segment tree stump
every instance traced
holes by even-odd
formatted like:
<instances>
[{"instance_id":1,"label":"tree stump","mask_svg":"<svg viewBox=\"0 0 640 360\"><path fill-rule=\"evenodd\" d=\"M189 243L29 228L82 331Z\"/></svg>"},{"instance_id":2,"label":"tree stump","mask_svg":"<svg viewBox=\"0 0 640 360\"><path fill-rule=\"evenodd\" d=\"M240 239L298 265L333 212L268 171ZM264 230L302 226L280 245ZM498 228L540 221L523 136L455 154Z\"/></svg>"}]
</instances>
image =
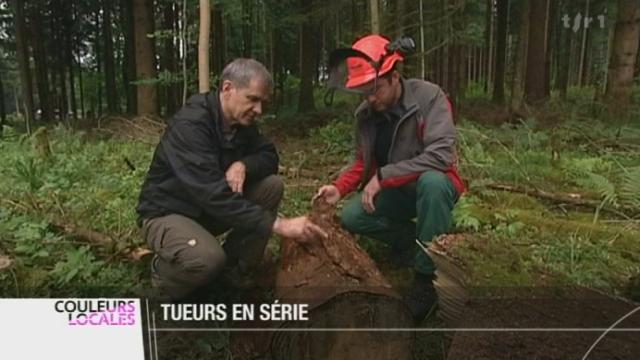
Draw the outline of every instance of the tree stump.
<instances>
[{"instance_id":1,"label":"tree stump","mask_svg":"<svg viewBox=\"0 0 640 360\"><path fill-rule=\"evenodd\" d=\"M354 237L342 229L337 220L334 207L321 200L314 204L310 219L330 234L328 238L302 244L293 239L283 239L281 246L281 260L277 270L275 296L282 303L299 303L309 304L309 321L285 321L279 325L282 330L274 333L271 340L270 350L273 359L412 359L414 334L407 331L362 331L362 329L384 329L411 328L412 322L409 310L366 252L359 247ZM324 331L320 329L346 329L341 331ZM290 331L291 328L304 328L304 331ZM359 331L348 331L353 328Z\"/></svg>"}]
</instances>

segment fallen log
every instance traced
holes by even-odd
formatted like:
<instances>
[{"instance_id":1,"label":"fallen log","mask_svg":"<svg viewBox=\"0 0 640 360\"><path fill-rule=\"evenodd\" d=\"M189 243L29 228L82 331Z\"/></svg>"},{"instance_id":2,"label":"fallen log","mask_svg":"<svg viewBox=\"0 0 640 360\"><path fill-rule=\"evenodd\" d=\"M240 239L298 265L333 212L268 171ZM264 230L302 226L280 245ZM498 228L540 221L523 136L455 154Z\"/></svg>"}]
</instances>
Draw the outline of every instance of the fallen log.
<instances>
[{"instance_id":1,"label":"fallen log","mask_svg":"<svg viewBox=\"0 0 640 360\"><path fill-rule=\"evenodd\" d=\"M398 331L348 331L355 329L387 329L408 328L413 326L409 310L366 252L359 247L354 237L342 229L337 220L334 207L320 201L315 203L310 218L329 234L328 238L304 244L292 239L283 239L281 246L281 258L276 275L275 297L282 303L303 303L309 305L310 313L308 321L285 321L278 326L281 330L274 333L270 342L270 353L273 360L284 359L412 359L414 333ZM335 329L326 331L313 331L313 329ZM300 327L304 331L290 331Z\"/></svg>"},{"instance_id":2,"label":"fallen log","mask_svg":"<svg viewBox=\"0 0 640 360\"><path fill-rule=\"evenodd\" d=\"M106 247L112 246L116 243L112 238L107 235L101 233L94 230L89 229L80 227L74 224L66 223L59 220L54 220L49 222L53 229L59 232L61 232L69 236L74 237L92 244L101 246Z\"/></svg>"},{"instance_id":3,"label":"fallen log","mask_svg":"<svg viewBox=\"0 0 640 360\"><path fill-rule=\"evenodd\" d=\"M568 193L553 193L533 188L525 188L512 185L492 183L484 186L491 189L515 193L519 193L549 201L558 204L566 204L579 207L584 207L596 210L604 211L627 218L632 218L637 211L637 209L626 207L620 207L620 209L616 209L602 205L602 201L585 198L582 194Z\"/></svg>"}]
</instances>

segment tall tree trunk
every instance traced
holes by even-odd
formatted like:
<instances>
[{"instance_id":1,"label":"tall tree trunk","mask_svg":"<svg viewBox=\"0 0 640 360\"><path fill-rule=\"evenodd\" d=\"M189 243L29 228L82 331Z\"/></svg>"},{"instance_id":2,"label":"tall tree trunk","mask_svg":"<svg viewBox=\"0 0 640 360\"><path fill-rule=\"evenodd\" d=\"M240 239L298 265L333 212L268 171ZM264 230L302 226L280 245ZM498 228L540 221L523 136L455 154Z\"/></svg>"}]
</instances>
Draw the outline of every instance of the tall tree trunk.
<instances>
[{"instance_id":1,"label":"tall tree trunk","mask_svg":"<svg viewBox=\"0 0 640 360\"><path fill-rule=\"evenodd\" d=\"M397 0L395 3L395 8L396 12L395 17L395 26L394 31L395 37L398 37L404 34L403 23L404 25L404 15L407 13L405 12L406 6L406 0Z\"/></svg>"},{"instance_id":2,"label":"tall tree trunk","mask_svg":"<svg viewBox=\"0 0 640 360\"><path fill-rule=\"evenodd\" d=\"M79 89L80 95L80 100L81 118L82 118L86 117L87 113L86 114L85 104L84 89L83 74L82 63L81 63L79 51L78 52L78 57L77 61L78 67Z\"/></svg>"},{"instance_id":3,"label":"tall tree trunk","mask_svg":"<svg viewBox=\"0 0 640 360\"><path fill-rule=\"evenodd\" d=\"M544 91L547 97L550 95L551 91L552 63L552 55L553 49L552 42L553 36L556 30L556 18L555 20L558 5L558 1L549 0L547 8L547 14L545 46L546 47L544 60L545 64L545 76L544 81L545 89Z\"/></svg>"},{"instance_id":4,"label":"tall tree trunk","mask_svg":"<svg viewBox=\"0 0 640 360\"><path fill-rule=\"evenodd\" d=\"M495 63L496 62L493 85L493 101L500 104L504 103L504 78L505 70L507 30L508 8L508 0L497 0L497 46Z\"/></svg>"},{"instance_id":5,"label":"tall tree trunk","mask_svg":"<svg viewBox=\"0 0 640 360\"><path fill-rule=\"evenodd\" d=\"M95 16L95 42L96 64L97 88L97 99L94 105L93 111L94 116L102 117L102 91L103 87L102 64L101 43L100 38L101 40L100 13L100 9L96 9Z\"/></svg>"},{"instance_id":6,"label":"tall tree trunk","mask_svg":"<svg viewBox=\"0 0 640 360\"><path fill-rule=\"evenodd\" d=\"M589 30L589 26L585 26L583 21L581 25L582 29L582 35L580 55L579 63L578 78L578 86L582 86L583 84L585 63L586 57L587 42L587 38ZM590 0L586 0L585 5L585 19L589 19L590 4Z\"/></svg>"},{"instance_id":7,"label":"tall tree trunk","mask_svg":"<svg viewBox=\"0 0 640 360\"><path fill-rule=\"evenodd\" d=\"M313 20L306 19L299 24L300 40L300 53L299 57L300 63L300 74L301 80L298 107L298 113L315 111L315 106L313 94L313 90L314 62L314 55L315 44ZM313 0L300 0L300 5L301 15L310 13L313 7Z\"/></svg>"},{"instance_id":8,"label":"tall tree trunk","mask_svg":"<svg viewBox=\"0 0 640 360\"><path fill-rule=\"evenodd\" d=\"M132 0L120 0L120 21L123 27L124 45L124 57L122 65L122 73L126 98L126 111L128 114L132 114L136 113L136 106L137 90L135 84L131 84L136 80L135 42L134 19L133 11Z\"/></svg>"},{"instance_id":9,"label":"tall tree trunk","mask_svg":"<svg viewBox=\"0 0 640 360\"><path fill-rule=\"evenodd\" d=\"M253 16L253 5L254 5L252 0L242 0L242 27L243 49L243 57L248 58L252 57L252 44L253 36L252 32Z\"/></svg>"},{"instance_id":10,"label":"tall tree trunk","mask_svg":"<svg viewBox=\"0 0 640 360\"><path fill-rule=\"evenodd\" d=\"M104 49L104 62L106 82L106 86L107 108L109 113L113 114L120 111L116 85L115 67L113 45L112 22L111 22L113 7L113 0L103 0L103 27Z\"/></svg>"},{"instance_id":11,"label":"tall tree trunk","mask_svg":"<svg viewBox=\"0 0 640 360\"><path fill-rule=\"evenodd\" d=\"M183 80L182 97L182 101L183 105L186 104L188 83L187 63L188 47L187 49L188 39L188 26L187 22L188 18L187 13L188 8L187 5L187 0L183 0L181 13L182 15L181 38L182 38L182 74Z\"/></svg>"},{"instance_id":12,"label":"tall tree trunk","mask_svg":"<svg viewBox=\"0 0 640 360\"><path fill-rule=\"evenodd\" d=\"M209 66L209 43L210 27L211 23L210 18L211 13L210 4L210 0L200 0L200 16L199 29L198 52L198 68L199 90L200 93L208 92L210 89L209 79L210 75Z\"/></svg>"},{"instance_id":13,"label":"tall tree trunk","mask_svg":"<svg viewBox=\"0 0 640 360\"><path fill-rule=\"evenodd\" d=\"M6 116L5 99L4 84L2 78L4 74L0 74L0 138L2 138L3 131L3 127L6 122Z\"/></svg>"},{"instance_id":14,"label":"tall tree trunk","mask_svg":"<svg viewBox=\"0 0 640 360\"><path fill-rule=\"evenodd\" d=\"M557 42L558 44L555 50L555 56L557 60L557 65L556 82L555 86L559 92L562 99L565 99L567 91L569 76L571 38L572 30L563 26L558 26L556 32ZM571 7L571 0L566 0L562 2L562 14L568 14L568 11Z\"/></svg>"},{"instance_id":15,"label":"tall tree trunk","mask_svg":"<svg viewBox=\"0 0 640 360\"><path fill-rule=\"evenodd\" d=\"M56 100L54 109L58 109L61 121L66 121L68 112L67 73L65 58L65 50L64 46L65 40L65 36L64 21L69 12L67 8L71 4L68 2L56 3L52 8L50 32L53 36L53 42L52 53L54 56L54 72L57 76L52 79L54 93L56 93L56 85L59 89L59 96L54 97Z\"/></svg>"},{"instance_id":16,"label":"tall tree trunk","mask_svg":"<svg viewBox=\"0 0 640 360\"><path fill-rule=\"evenodd\" d=\"M220 74L226 62L224 22L223 19L223 3L216 3L213 10L213 42L214 46L212 46L213 70L215 74Z\"/></svg>"},{"instance_id":17,"label":"tall tree trunk","mask_svg":"<svg viewBox=\"0 0 640 360\"><path fill-rule=\"evenodd\" d=\"M618 14L614 32L613 47L609 67L606 93L606 97L618 105L626 105L630 102L633 85L635 63L638 51L640 32L640 6L637 0L618 0Z\"/></svg>"},{"instance_id":18,"label":"tall tree trunk","mask_svg":"<svg viewBox=\"0 0 640 360\"><path fill-rule=\"evenodd\" d=\"M426 67L425 62L426 58L425 49L424 19L424 15L423 0L419 0L419 17L420 49L420 75L421 79L425 79L426 75L425 70L426 72Z\"/></svg>"},{"instance_id":19,"label":"tall tree trunk","mask_svg":"<svg viewBox=\"0 0 640 360\"><path fill-rule=\"evenodd\" d=\"M136 77L137 81L153 80L156 76L155 59L153 40L147 36L153 33L153 0L134 0L133 6L135 36L136 64ZM154 84L137 84L137 115L157 114L157 107L158 103L157 96L157 86Z\"/></svg>"},{"instance_id":20,"label":"tall tree trunk","mask_svg":"<svg viewBox=\"0 0 640 360\"><path fill-rule=\"evenodd\" d=\"M519 30L517 45L517 52L514 58L513 67L514 65L511 96L511 110L516 112L521 110L523 104L524 94L524 86L526 74L528 54L528 41L530 29L529 18L530 20L529 11L530 13L531 2L536 0L523 0L521 3L520 13Z\"/></svg>"},{"instance_id":21,"label":"tall tree trunk","mask_svg":"<svg viewBox=\"0 0 640 360\"><path fill-rule=\"evenodd\" d=\"M77 119L77 110L78 112L76 97L74 71L74 59L73 48L74 34L72 28L76 18L75 5L70 1L70 17L64 17L65 26L64 24L64 41L65 61L69 77L70 95L70 109L74 120Z\"/></svg>"},{"instance_id":22,"label":"tall tree trunk","mask_svg":"<svg viewBox=\"0 0 640 360\"><path fill-rule=\"evenodd\" d=\"M163 13L163 21L165 31L170 32L172 36L166 36L164 40L164 53L161 59L161 67L163 71L167 71L171 74L170 78L172 79L169 83L164 86L166 90L166 97L165 101L166 109L166 115L170 116L174 114L177 109L177 101L176 82L172 80L176 77L177 69L175 37L175 31L174 26L178 15L176 9L175 4L171 2L167 2L164 6Z\"/></svg>"},{"instance_id":23,"label":"tall tree trunk","mask_svg":"<svg viewBox=\"0 0 640 360\"><path fill-rule=\"evenodd\" d=\"M484 83L484 87L485 93L489 93L490 86L493 79L492 75L493 59L493 50L492 52L493 44L493 31L494 27L493 4L493 0L486 0L485 13L485 28L484 39L485 43L484 50L485 54L483 68L485 82Z\"/></svg>"},{"instance_id":24,"label":"tall tree trunk","mask_svg":"<svg viewBox=\"0 0 640 360\"><path fill-rule=\"evenodd\" d=\"M25 23L24 0L13 0L14 15L16 31L16 48L20 80L21 96L24 103L25 111L25 121L27 133L31 135L31 124L34 118L34 108L33 93L30 66L29 63L28 40Z\"/></svg>"},{"instance_id":25,"label":"tall tree trunk","mask_svg":"<svg viewBox=\"0 0 640 360\"><path fill-rule=\"evenodd\" d=\"M30 4L30 16L31 24L30 28L32 32L32 44L34 51L33 57L34 57L36 84L39 103L39 107L41 111L41 120L47 122L53 118L52 102L50 89L48 65L50 65L48 61L45 46L42 17L43 7L42 0Z\"/></svg>"},{"instance_id":26,"label":"tall tree trunk","mask_svg":"<svg viewBox=\"0 0 640 360\"><path fill-rule=\"evenodd\" d=\"M530 3L531 8L529 14L529 23L535 23L540 25L531 27L529 33L527 60L525 83L525 101L534 104L545 100L549 96L548 87L545 82L548 78L546 61L548 48L548 25L549 21L548 14L550 0L537 0Z\"/></svg>"},{"instance_id":27,"label":"tall tree trunk","mask_svg":"<svg viewBox=\"0 0 640 360\"><path fill-rule=\"evenodd\" d=\"M371 33L375 34L379 34L380 32L380 23L379 0L369 0L371 28Z\"/></svg>"}]
</instances>

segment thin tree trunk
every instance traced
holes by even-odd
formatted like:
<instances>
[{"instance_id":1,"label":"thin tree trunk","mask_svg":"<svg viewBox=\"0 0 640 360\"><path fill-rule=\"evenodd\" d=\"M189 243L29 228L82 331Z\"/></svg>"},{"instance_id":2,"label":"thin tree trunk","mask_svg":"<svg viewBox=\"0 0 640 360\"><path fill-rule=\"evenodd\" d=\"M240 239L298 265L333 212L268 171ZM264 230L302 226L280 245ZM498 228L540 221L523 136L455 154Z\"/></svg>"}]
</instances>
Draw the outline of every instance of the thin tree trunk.
<instances>
[{"instance_id":1,"label":"thin tree trunk","mask_svg":"<svg viewBox=\"0 0 640 360\"><path fill-rule=\"evenodd\" d=\"M544 80L548 79L547 72L548 71L545 60L547 55L548 4L549 0L537 0L531 2L531 9L529 13L529 23L538 23L543 26L534 26L530 28L528 45L526 74L525 81L525 100L529 103L538 103L544 100L548 97L547 87Z\"/></svg>"},{"instance_id":2,"label":"thin tree trunk","mask_svg":"<svg viewBox=\"0 0 640 360\"><path fill-rule=\"evenodd\" d=\"M504 83L505 65L507 30L508 6L508 0L497 0L497 45L495 74L493 83L493 101L500 104L504 103Z\"/></svg>"},{"instance_id":3,"label":"thin tree trunk","mask_svg":"<svg viewBox=\"0 0 640 360\"><path fill-rule=\"evenodd\" d=\"M420 72L421 76L421 79L425 79L426 74L425 73L426 68L425 65L425 45L424 22L424 17L423 0L419 0L419 10L420 14L419 19L420 19L419 23L420 29L420 60L421 68Z\"/></svg>"},{"instance_id":4,"label":"thin tree trunk","mask_svg":"<svg viewBox=\"0 0 640 360\"><path fill-rule=\"evenodd\" d=\"M549 0L547 4L546 17L546 23L545 52L544 63L545 61L545 76L544 81L545 89L544 91L547 97L551 94L551 89L550 85L551 83L552 63L552 56L553 48L551 40L553 35L556 30L556 23L555 18L557 6L558 5L557 1Z\"/></svg>"},{"instance_id":5,"label":"thin tree trunk","mask_svg":"<svg viewBox=\"0 0 640 360\"><path fill-rule=\"evenodd\" d=\"M242 27L243 49L243 57L248 58L252 57L252 44L253 36L252 32L253 16L253 5L252 0L242 0Z\"/></svg>"},{"instance_id":6,"label":"thin tree trunk","mask_svg":"<svg viewBox=\"0 0 640 360\"><path fill-rule=\"evenodd\" d=\"M79 52L78 50L78 60L77 58L78 68L79 86L80 96L81 118L84 118L86 115L85 106L84 87L83 76L82 65Z\"/></svg>"},{"instance_id":7,"label":"thin tree trunk","mask_svg":"<svg viewBox=\"0 0 640 360\"><path fill-rule=\"evenodd\" d=\"M24 6L24 0L13 0L13 4L15 16L16 28L16 48L20 78L20 84L22 99L25 109L25 122L27 133L31 135L31 122L33 121L34 113L34 106L31 73L29 64L28 39L25 27Z\"/></svg>"},{"instance_id":8,"label":"thin tree trunk","mask_svg":"<svg viewBox=\"0 0 640 360\"><path fill-rule=\"evenodd\" d=\"M638 54L638 50L640 34L640 6L637 0L618 0L618 15L615 27L612 54L610 59L606 93L607 98L611 99L617 105L626 105L630 102L633 86L635 63Z\"/></svg>"},{"instance_id":9,"label":"thin tree trunk","mask_svg":"<svg viewBox=\"0 0 640 360\"><path fill-rule=\"evenodd\" d=\"M374 34L379 34L380 32L380 19L379 4L378 0L370 0L369 3L370 7L371 23L371 32Z\"/></svg>"},{"instance_id":10,"label":"thin tree trunk","mask_svg":"<svg viewBox=\"0 0 640 360\"><path fill-rule=\"evenodd\" d=\"M314 74L314 53L315 45L313 21L308 19L299 24L300 40L300 74L301 80L298 107L298 113L315 111L315 105L313 95L313 83L312 79ZM312 10L313 4L313 0L300 0L300 6L301 14L307 14Z\"/></svg>"},{"instance_id":11,"label":"thin tree trunk","mask_svg":"<svg viewBox=\"0 0 640 360\"><path fill-rule=\"evenodd\" d=\"M221 73L226 61L225 46L223 11L223 5L220 3L216 3L213 10L213 38L214 46L212 46L213 70L218 75Z\"/></svg>"},{"instance_id":12,"label":"thin tree trunk","mask_svg":"<svg viewBox=\"0 0 640 360\"><path fill-rule=\"evenodd\" d=\"M150 81L156 77L155 58L153 40L147 36L154 31L153 24L153 0L134 0L134 9L133 13L135 18L134 24L135 34L136 64L136 75L137 81ZM137 84L137 115L157 114L158 107L157 86L154 84L144 83L146 84Z\"/></svg>"},{"instance_id":13,"label":"thin tree trunk","mask_svg":"<svg viewBox=\"0 0 640 360\"><path fill-rule=\"evenodd\" d=\"M4 74L0 74L0 138L2 137L3 131L3 127L6 122L6 116L5 99L4 84L2 78Z\"/></svg>"},{"instance_id":14,"label":"thin tree trunk","mask_svg":"<svg viewBox=\"0 0 640 360\"><path fill-rule=\"evenodd\" d=\"M186 104L188 87L187 59L187 44L188 40L187 23L188 16L187 15L187 0L183 0L182 13L182 25L181 29L182 33L182 66L183 80L182 101L183 105Z\"/></svg>"},{"instance_id":15,"label":"thin tree trunk","mask_svg":"<svg viewBox=\"0 0 640 360\"><path fill-rule=\"evenodd\" d=\"M106 86L107 108L109 113L113 114L120 111L119 106L116 84L113 44L112 23L111 21L113 8L113 0L103 0L103 27L104 49L104 62L106 82Z\"/></svg>"},{"instance_id":16,"label":"thin tree trunk","mask_svg":"<svg viewBox=\"0 0 640 360\"><path fill-rule=\"evenodd\" d=\"M571 38L571 30L563 26L558 26L556 32L557 43L555 51L555 56L557 65L556 74L556 81L555 86L559 93L561 98L565 100L568 85L569 69ZM571 0L566 0L562 2L562 14L567 14L570 7Z\"/></svg>"},{"instance_id":17,"label":"thin tree trunk","mask_svg":"<svg viewBox=\"0 0 640 360\"><path fill-rule=\"evenodd\" d=\"M525 76L527 67L528 51L528 41L530 28L529 20L530 2L535 0L524 0L521 4L520 22L519 26L520 26L518 37L518 47L514 62L514 67L512 83L511 100L511 111L520 111L523 105Z\"/></svg>"},{"instance_id":18,"label":"thin tree trunk","mask_svg":"<svg viewBox=\"0 0 640 360\"><path fill-rule=\"evenodd\" d=\"M124 43L124 56L122 72L124 86L126 97L126 111L128 114L132 114L136 113L137 95L137 91L136 86L132 83L136 78L135 44L134 19L132 1L130 0L121 0L120 5L120 16L123 29Z\"/></svg>"},{"instance_id":19,"label":"thin tree trunk","mask_svg":"<svg viewBox=\"0 0 640 360\"><path fill-rule=\"evenodd\" d=\"M492 58L493 50L492 52L493 42L493 0L486 0L486 4L485 9L486 12L485 17L485 52L486 56L484 57L485 63L483 67L484 73L485 85L484 87L485 93L489 93L490 88L490 84L493 79L492 76Z\"/></svg>"},{"instance_id":20,"label":"thin tree trunk","mask_svg":"<svg viewBox=\"0 0 640 360\"><path fill-rule=\"evenodd\" d=\"M210 4L210 0L200 0L200 16L199 29L198 52L198 67L199 89L200 93L208 92L210 89L209 79L210 75L209 66L209 46L210 24L211 24L210 17L211 13Z\"/></svg>"},{"instance_id":21,"label":"thin tree trunk","mask_svg":"<svg viewBox=\"0 0 640 360\"><path fill-rule=\"evenodd\" d=\"M65 38L64 19L69 11L67 8L70 3L66 2L52 8L50 33L53 35L53 42L61 45L54 47L53 55L55 60L53 68L56 75L53 80L54 95L57 91L57 87L59 87L59 96L55 96L55 107L59 112L60 119L66 123L67 119L68 109L67 76L65 56Z\"/></svg>"},{"instance_id":22,"label":"thin tree trunk","mask_svg":"<svg viewBox=\"0 0 640 360\"><path fill-rule=\"evenodd\" d=\"M100 37L101 39L100 15L100 11L98 8L95 13L95 41L96 63L97 89L97 100L95 104L95 107L93 112L94 116L101 117L102 115L102 90L103 86L102 67L102 63L101 44Z\"/></svg>"},{"instance_id":23,"label":"thin tree trunk","mask_svg":"<svg viewBox=\"0 0 640 360\"><path fill-rule=\"evenodd\" d=\"M20 117L22 116L22 112L18 93L20 92L20 89L16 89L15 86L12 90L14 98L14 102L17 116Z\"/></svg>"},{"instance_id":24,"label":"thin tree trunk","mask_svg":"<svg viewBox=\"0 0 640 360\"><path fill-rule=\"evenodd\" d=\"M42 121L49 122L53 117L52 105L49 78L47 55L45 48L45 43L43 33L43 23L41 17L42 9L42 5L41 1L37 1L31 5L30 19L32 22L30 28L32 32L32 44L34 51L35 76Z\"/></svg>"},{"instance_id":25,"label":"thin tree trunk","mask_svg":"<svg viewBox=\"0 0 640 360\"><path fill-rule=\"evenodd\" d=\"M162 69L170 73L172 81L165 85L166 93L165 105L166 107L166 115L170 116L174 114L177 109L177 98L176 84L173 80L177 71L176 51L175 40L174 25L177 15L178 15L174 3L169 2L164 5L163 16L164 27L165 31L171 31L171 36L167 36L164 40L164 54L161 60Z\"/></svg>"},{"instance_id":26,"label":"thin tree trunk","mask_svg":"<svg viewBox=\"0 0 640 360\"><path fill-rule=\"evenodd\" d=\"M71 18L65 18L65 49L66 65L68 70L70 90L70 107L74 121L78 118L77 113L78 110L77 105L75 88L74 65L73 43L74 37L72 30L72 25L76 19L75 6L72 2L71 4Z\"/></svg>"},{"instance_id":27,"label":"thin tree trunk","mask_svg":"<svg viewBox=\"0 0 640 360\"><path fill-rule=\"evenodd\" d=\"M580 55L578 75L578 86L583 86L584 70L586 54L587 36L589 30L589 26L584 26L584 21L581 25L583 30L582 35ZM590 0L586 0L585 5L585 18L587 19L589 18L590 4Z\"/></svg>"}]
</instances>

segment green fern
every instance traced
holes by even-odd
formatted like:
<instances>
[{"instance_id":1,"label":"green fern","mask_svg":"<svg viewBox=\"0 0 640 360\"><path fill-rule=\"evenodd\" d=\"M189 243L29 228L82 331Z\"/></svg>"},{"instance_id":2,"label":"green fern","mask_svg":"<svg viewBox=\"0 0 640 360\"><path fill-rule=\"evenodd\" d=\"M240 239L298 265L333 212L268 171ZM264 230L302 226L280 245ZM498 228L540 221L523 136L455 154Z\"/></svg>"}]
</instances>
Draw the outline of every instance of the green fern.
<instances>
[{"instance_id":1,"label":"green fern","mask_svg":"<svg viewBox=\"0 0 640 360\"><path fill-rule=\"evenodd\" d=\"M620 202L635 209L640 210L640 166L626 170L622 183L619 188L619 194Z\"/></svg>"},{"instance_id":2,"label":"green fern","mask_svg":"<svg viewBox=\"0 0 640 360\"><path fill-rule=\"evenodd\" d=\"M29 188L31 192L34 192L42 186L42 182L41 178L43 172L38 163L34 158L29 158L25 159L18 159L15 164L16 174L19 180L25 183L29 184Z\"/></svg>"}]
</instances>

